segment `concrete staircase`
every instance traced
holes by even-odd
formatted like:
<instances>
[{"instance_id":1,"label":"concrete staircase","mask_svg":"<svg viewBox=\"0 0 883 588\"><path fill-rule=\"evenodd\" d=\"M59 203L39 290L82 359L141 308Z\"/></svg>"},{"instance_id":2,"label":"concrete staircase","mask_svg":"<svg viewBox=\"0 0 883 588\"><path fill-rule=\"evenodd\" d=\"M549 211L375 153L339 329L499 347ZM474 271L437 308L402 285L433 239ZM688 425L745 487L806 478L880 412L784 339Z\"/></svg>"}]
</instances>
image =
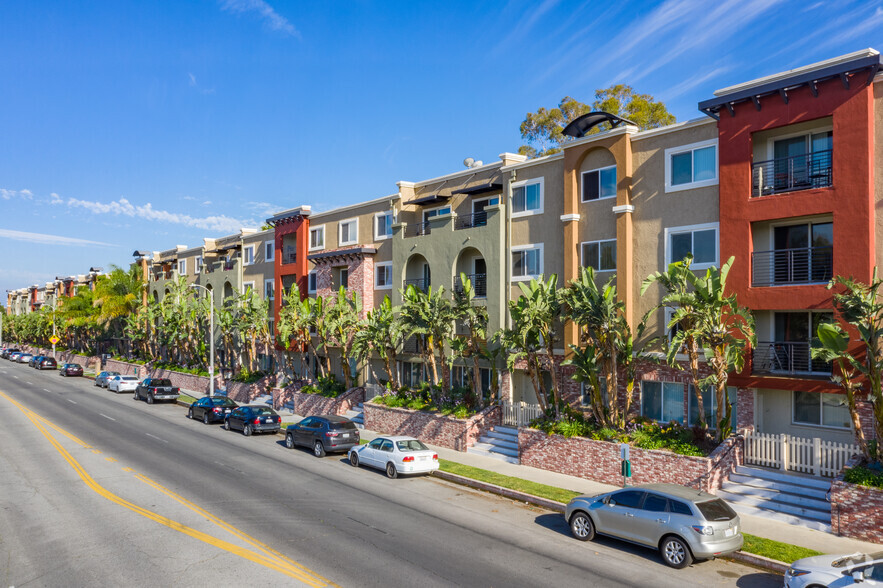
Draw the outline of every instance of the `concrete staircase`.
<instances>
[{"instance_id":1,"label":"concrete staircase","mask_svg":"<svg viewBox=\"0 0 883 588\"><path fill-rule=\"evenodd\" d=\"M494 426L487 434L480 437L478 442L472 446L467 448L467 453L492 457L514 464L519 464L518 433L517 428L500 426Z\"/></svg>"},{"instance_id":2,"label":"concrete staircase","mask_svg":"<svg viewBox=\"0 0 883 588\"><path fill-rule=\"evenodd\" d=\"M830 532L831 506L827 499L827 495L832 483L825 479L783 472L759 467L737 466L736 470L717 492L718 496L728 501L737 512L757 516L823 531Z\"/></svg>"},{"instance_id":3,"label":"concrete staircase","mask_svg":"<svg viewBox=\"0 0 883 588\"><path fill-rule=\"evenodd\" d=\"M359 429L364 429L364 410L363 403L359 403L356 408L357 409L350 410L345 413L345 416L355 423Z\"/></svg>"}]
</instances>

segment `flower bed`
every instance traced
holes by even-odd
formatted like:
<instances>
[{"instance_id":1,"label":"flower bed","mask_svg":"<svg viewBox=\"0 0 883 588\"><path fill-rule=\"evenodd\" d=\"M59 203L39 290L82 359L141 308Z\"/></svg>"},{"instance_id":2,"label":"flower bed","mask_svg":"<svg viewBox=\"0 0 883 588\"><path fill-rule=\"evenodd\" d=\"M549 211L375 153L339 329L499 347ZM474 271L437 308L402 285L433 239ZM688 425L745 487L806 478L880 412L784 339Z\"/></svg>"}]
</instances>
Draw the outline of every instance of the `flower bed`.
<instances>
[{"instance_id":1,"label":"flower bed","mask_svg":"<svg viewBox=\"0 0 883 588\"><path fill-rule=\"evenodd\" d=\"M436 413L412 410L404 408L389 407L373 402L364 404L364 417L366 429L392 435L409 435L420 439L424 442L460 451L464 451L478 440L479 436L495 425L501 425L502 412L500 407L490 407L467 419L461 419Z\"/></svg>"},{"instance_id":2,"label":"flower bed","mask_svg":"<svg viewBox=\"0 0 883 588\"><path fill-rule=\"evenodd\" d=\"M875 543L883 543L883 489L849 482L844 478L857 479L867 477L862 475L856 476L852 470L857 464L857 460L853 460L841 474L834 479L830 492L831 512L832 519L831 524L833 533Z\"/></svg>"},{"instance_id":3,"label":"flower bed","mask_svg":"<svg viewBox=\"0 0 883 588\"><path fill-rule=\"evenodd\" d=\"M614 485L622 485L620 450L620 444L578 437L567 438L557 434L548 435L540 430L523 428L519 430L520 464ZM679 455L668 451L630 447L630 458L632 469L632 477L628 482L633 485L648 483L674 483L692 487L708 492L713 492L726 480L740 458L742 449L741 438L731 437L718 446L708 457Z\"/></svg>"}]
</instances>

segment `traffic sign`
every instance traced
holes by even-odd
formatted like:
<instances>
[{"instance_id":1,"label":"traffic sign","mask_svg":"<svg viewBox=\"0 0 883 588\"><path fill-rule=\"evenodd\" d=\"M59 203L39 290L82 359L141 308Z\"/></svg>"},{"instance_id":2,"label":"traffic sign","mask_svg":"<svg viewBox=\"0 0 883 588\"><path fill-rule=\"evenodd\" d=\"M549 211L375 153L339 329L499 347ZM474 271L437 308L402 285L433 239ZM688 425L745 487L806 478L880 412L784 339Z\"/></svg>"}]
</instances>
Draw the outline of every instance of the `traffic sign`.
<instances>
[{"instance_id":1,"label":"traffic sign","mask_svg":"<svg viewBox=\"0 0 883 588\"><path fill-rule=\"evenodd\" d=\"M54 335L48 340L54 345L57 344L60 340L60 338Z\"/></svg>"}]
</instances>

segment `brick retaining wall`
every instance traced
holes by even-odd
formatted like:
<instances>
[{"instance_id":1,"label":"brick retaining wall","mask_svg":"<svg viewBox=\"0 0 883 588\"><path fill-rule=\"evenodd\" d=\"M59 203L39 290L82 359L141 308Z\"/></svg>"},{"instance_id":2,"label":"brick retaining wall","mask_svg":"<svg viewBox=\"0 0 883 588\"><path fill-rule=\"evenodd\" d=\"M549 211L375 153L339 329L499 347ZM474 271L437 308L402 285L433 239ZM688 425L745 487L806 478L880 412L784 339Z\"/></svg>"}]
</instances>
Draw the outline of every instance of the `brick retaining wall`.
<instances>
[{"instance_id":1,"label":"brick retaining wall","mask_svg":"<svg viewBox=\"0 0 883 588\"><path fill-rule=\"evenodd\" d=\"M842 473L834 479L830 492L832 533L875 543L883 544L883 489L876 489L845 482Z\"/></svg>"},{"instance_id":2,"label":"brick retaining wall","mask_svg":"<svg viewBox=\"0 0 883 588\"><path fill-rule=\"evenodd\" d=\"M347 411L352 410L361 402L365 401L365 389L361 387L354 387L335 398L329 398L316 394L311 394L295 391L289 396L293 403L293 411L297 414L304 416L323 415L344 415Z\"/></svg>"},{"instance_id":3,"label":"brick retaining wall","mask_svg":"<svg viewBox=\"0 0 883 588\"><path fill-rule=\"evenodd\" d=\"M364 405L364 420L366 429L392 435L407 435L415 437L427 443L460 451L464 451L476 442L481 435L495 425L501 425L502 413L500 407L490 407L467 419L458 419L453 417L402 408L388 407L371 402Z\"/></svg>"},{"instance_id":4,"label":"brick retaining wall","mask_svg":"<svg viewBox=\"0 0 883 588\"><path fill-rule=\"evenodd\" d=\"M549 435L539 430L523 428L519 430L520 464L614 485L622 485L620 450L619 443L577 437L567 438L557 434ZM708 457L685 456L662 450L652 450L630 447L630 458L632 469L631 485L650 483L674 483L712 492L728 477L741 453L741 438L733 437L724 442Z\"/></svg>"}]
</instances>

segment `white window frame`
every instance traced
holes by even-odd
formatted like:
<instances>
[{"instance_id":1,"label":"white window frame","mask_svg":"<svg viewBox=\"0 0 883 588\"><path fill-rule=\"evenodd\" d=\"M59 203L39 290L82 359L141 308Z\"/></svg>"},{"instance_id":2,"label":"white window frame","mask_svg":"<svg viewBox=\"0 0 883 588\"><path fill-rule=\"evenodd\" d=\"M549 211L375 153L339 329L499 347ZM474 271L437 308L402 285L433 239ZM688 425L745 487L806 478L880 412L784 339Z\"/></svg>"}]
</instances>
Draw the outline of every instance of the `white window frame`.
<instances>
[{"instance_id":1,"label":"white window frame","mask_svg":"<svg viewBox=\"0 0 883 588\"><path fill-rule=\"evenodd\" d=\"M310 232L309 236L308 249L310 251L316 251L320 250L325 249L325 225L324 224L313 227L310 227ZM312 236L314 232L321 233L322 237L320 246L313 246L312 243L313 241Z\"/></svg>"},{"instance_id":2,"label":"white window frame","mask_svg":"<svg viewBox=\"0 0 883 588\"><path fill-rule=\"evenodd\" d=\"M719 223L709 223L676 227L666 227L664 231L665 267L676 261L681 261L671 259L671 254L670 239L674 235L714 229L716 236L714 261L707 263L693 263L690 267L694 270L698 270L707 269L713 266L719 266L720 254L720 236Z\"/></svg>"},{"instance_id":3,"label":"white window frame","mask_svg":"<svg viewBox=\"0 0 883 588\"><path fill-rule=\"evenodd\" d=\"M264 287L265 299L270 300L274 300L275 296L275 284L274 279L264 279Z\"/></svg>"},{"instance_id":4,"label":"white window frame","mask_svg":"<svg viewBox=\"0 0 883 588\"><path fill-rule=\"evenodd\" d=\"M819 411L820 423L818 424L796 421L795 416L796 403L795 398L798 391L794 390L791 393L790 405L791 403L791 424L796 426L809 427L820 429L827 429L839 431L849 431L853 428L851 426L843 427L822 424L823 420L823 410L822 401L824 393L820 392L816 393L819 397ZM842 394L834 394L838 396L846 396Z\"/></svg>"},{"instance_id":5,"label":"white window frame","mask_svg":"<svg viewBox=\"0 0 883 588\"><path fill-rule=\"evenodd\" d=\"M383 240L388 239L392 237L392 226L395 222L393 213L389 211L384 212L376 213L373 220L374 236L375 241ZM378 233L378 225L377 225L379 217L389 217L389 234L384 234L382 235Z\"/></svg>"},{"instance_id":6,"label":"white window frame","mask_svg":"<svg viewBox=\"0 0 883 588\"><path fill-rule=\"evenodd\" d=\"M318 279L318 275L317 271L313 270L308 272L307 279L307 289L308 293L313 294L317 293ZM311 282L314 282L315 286L316 287L310 288ZM313 280L310 280L312 276Z\"/></svg>"},{"instance_id":7,"label":"white window frame","mask_svg":"<svg viewBox=\"0 0 883 588\"><path fill-rule=\"evenodd\" d=\"M510 247L509 259L511 282L529 281L532 279L537 279L544 274L544 243L539 243L535 244L529 244ZM520 276L516 276L514 273L514 265L513 254L528 250L539 250L539 273L530 275Z\"/></svg>"},{"instance_id":8,"label":"white window frame","mask_svg":"<svg viewBox=\"0 0 883 588\"><path fill-rule=\"evenodd\" d=\"M254 293L255 287L255 283L254 281L250 281L248 282L243 282L242 285L242 294L246 294L249 288L251 288Z\"/></svg>"},{"instance_id":9,"label":"white window frame","mask_svg":"<svg viewBox=\"0 0 883 588\"><path fill-rule=\"evenodd\" d=\"M642 379L640 383L640 398L639 415L643 417L646 416L643 411L644 397L644 382L659 383L660 385L660 389L663 395L661 405L664 411L665 401L665 396L664 394L665 384L677 384L682 386L682 395L687 393L686 388L683 382L670 381L666 380L650 380ZM667 423L673 421L663 421L650 417L646 417L658 423ZM688 416L682 413L680 424L683 425Z\"/></svg>"},{"instance_id":10,"label":"white window frame","mask_svg":"<svg viewBox=\"0 0 883 588\"><path fill-rule=\"evenodd\" d=\"M182 276L186 275L187 265L187 260L185 259L180 259L182 260L178 260L178 274Z\"/></svg>"},{"instance_id":11,"label":"white window frame","mask_svg":"<svg viewBox=\"0 0 883 588\"><path fill-rule=\"evenodd\" d=\"M581 172L580 177L580 201L583 203L595 202L607 199L616 198L616 189L613 194L609 196L600 196L600 176L601 172L609 169L613 169L615 173L615 177L616 181L614 185L618 182L618 177L616 173L616 165L605 166L600 168L591 169ZM586 199L584 191L584 175L598 171L599 191L598 189L599 197L596 199Z\"/></svg>"},{"instance_id":12,"label":"white window frame","mask_svg":"<svg viewBox=\"0 0 883 588\"><path fill-rule=\"evenodd\" d=\"M392 289L393 285L392 270L392 262L384 262L375 264L374 273L375 280L374 281L374 286L375 290L383 290ZM388 268L389 284L385 285L380 285L378 282L378 268L382 268L380 267Z\"/></svg>"},{"instance_id":13,"label":"white window frame","mask_svg":"<svg viewBox=\"0 0 883 588\"><path fill-rule=\"evenodd\" d=\"M244 246L242 250L243 265L252 265L255 261L255 248L253 244L248 246ZM245 254L247 250L250 254ZM250 256L250 262L248 260Z\"/></svg>"},{"instance_id":14,"label":"white window frame","mask_svg":"<svg viewBox=\"0 0 883 588\"><path fill-rule=\"evenodd\" d=\"M825 133L830 132L833 134L834 129L832 124L827 124L811 129L802 131L786 133L785 134L768 137L765 149L766 153L765 160L771 160L775 158L775 151L774 147L776 141L790 139L801 136L808 137L810 141L813 134Z\"/></svg>"},{"instance_id":15,"label":"white window frame","mask_svg":"<svg viewBox=\"0 0 883 588\"><path fill-rule=\"evenodd\" d=\"M358 242L358 217L355 217L343 220L338 222L338 246L343 246L357 244ZM348 225L352 223L355 226L352 234L355 237L351 240L345 242L342 238L342 230L345 225Z\"/></svg>"},{"instance_id":16,"label":"white window frame","mask_svg":"<svg viewBox=\"0 0 883 588\"><path fill-rule=\"evenodd\" d=\"M512 211L510 217L517 218L535 215L542 214L544 210L544 177L540 177L516 182L510 184L510 191L509 204ZM533 184L539 184L539 208L519 212L515 212L513 204L514 197L513 193L516 188L525 187Z\"/></svg>"},{"instance_id":17,"label":"white window frame","mask_svg":"<svg viewBox=\"0 0 883 588\"><path fill-rule=\"evenodd\" d=\"M593 244L599 244L599 267L600 265L600 245L603 243L607 243L612 242L618 245L616 237L612 239L604 239L595 241L591 241L581 242L579 247L580 265L582 267L586 267L585 263L583 246ZM595 272L597 273L608 272L612 272L617 270L616 266L612 269L596 269ZM615 258L613 262L616 262Z\"/></svg>"},{"instance_id":18,"label":"white window frame","mask_svg":"<svg viewBox=\"0 0 883 588\"><path fill-rule=\"evenodd\" d=\"M265 262L273 262L275 259L275 240L264 241L264 248Z\"/></svg>"},{"instance_id":19,"label":"white window frame","mask_svg":"<svg viewBox=\"0 0 883 588\"><path fill-rule=\"evenodd\" d=\"M716 185L719 183L719 153L718 138L708 140L666 149L664 153L665 159L665 192L668 193ZM705 148L715 146L714 178L705 180L676 185L672 185L672 166L671 164L672 156Z\"/></svg>"},{"instance_id":20,"label":"white window frame","mask_svg":"<svg viewBox=\"0 0 883 588\"><path fill-rule=\"evenodd\" d=\"M202 256L197 256L195 257L194 270L194 274L197 275L201 272L203 264L203 260Z\"/></svg>"},{"instance_id":21,"label":"white window frame","mask_svg":"<svg viewBox=\"0 0 883 588\"><path fill-rule=\"evenodd\" d=\"M453 209L450 204L446 204L441 206L429 208L424 208L421 213L424 222L428 222L432 218L437 218L443 216L448 216L453 214ZM434 210L437 214L427 217L427 213L433 212Z\"/></svg>"}]
</instances>

